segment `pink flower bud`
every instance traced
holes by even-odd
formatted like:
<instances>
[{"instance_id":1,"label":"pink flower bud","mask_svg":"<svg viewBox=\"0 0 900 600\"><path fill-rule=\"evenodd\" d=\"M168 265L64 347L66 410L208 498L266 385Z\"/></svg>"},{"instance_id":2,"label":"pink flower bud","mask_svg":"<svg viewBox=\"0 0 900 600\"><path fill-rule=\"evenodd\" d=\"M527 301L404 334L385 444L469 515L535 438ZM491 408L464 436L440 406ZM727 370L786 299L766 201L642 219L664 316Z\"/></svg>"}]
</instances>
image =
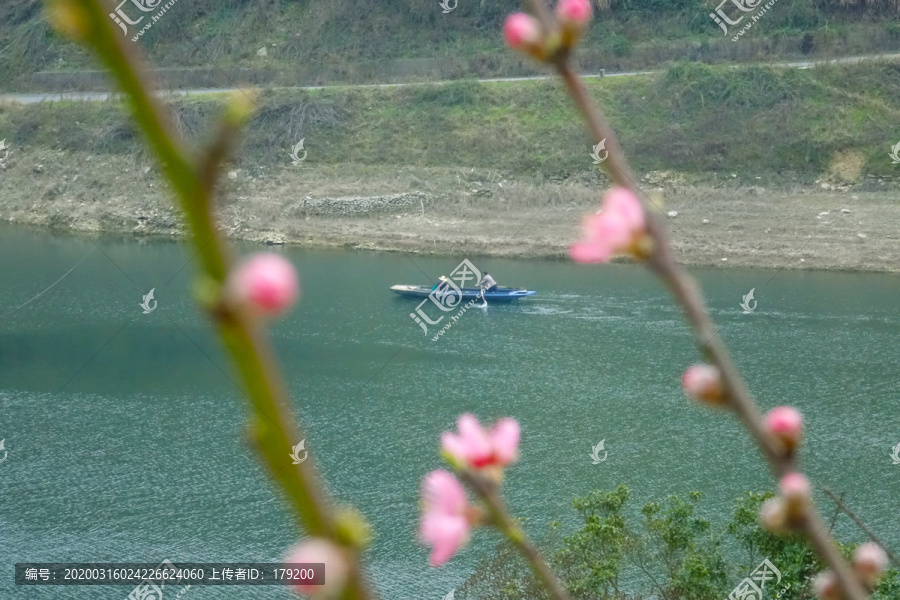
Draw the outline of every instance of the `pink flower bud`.
<instances>
[{"instance_id":1,"label":"pink flower bud","mask_svg":"<svg viewBox=\"0 0 900 600\"><path fill-rule=\"evenodd\" d=\"M800 527L808 515L808 508L811 497L811 486L806 477L799 473L787 473L779 482L779 489L784 503L788 525L793 529Z\"/></svg>"},{"instance_id":2,"label":"pink flower bud","mask_svg":"<svg viewBox=\"0 0 900 600\"><path fill-rule=\"evenodd\" d=\"M540 25L536 19L524 13L519 12L508 16L504 23L503 30L504 39L509 46L515 49L533 47L540 44L542 37Z\"/></svg>"},{"instance_id":3,"label":"pink flower bud","mask_svg":"<svg viewBox=\"0 0 900 600\"><path fill-rule=\"evenodd\" d=\"M423 481L423 515L420 527L420 539L424 543L433 547L430 561L433 566L439 566L449 560L458 549L468 541L471 525L469 518L471 511L462 485L452 474L445 470L435 470L428 474Z\"/></svg>"},{"instance_id":4,"label":"pink flower bud","mask_svg":"<svg viewBox=\"0 0 900 600\"><path fill-rule=\"evenodd\" d=\"M807 478L803 475L799 473L788 473L779 481L779 488L783 497L790 502L795 501L805 501L809 499L811 495L811 486Z\"/></svg>"},{"instance_id":5,"label":"pink flower bud","mask_svg":"<svg viewBox=\"0 0 900 600\"><path fill-rule=\"evenodd\" d=\"M696 399L713 404L721 404L724 400L724 392L719 371L716 367L704 364L701 364L692 366L685 371L682 378L682 384L684 389L688 394Z\"/></svg>"},{"instance_id":6,"label":"pink flower bud","mask_svg":"<svg viewBox=\"0 0 900 600\"><path fill-rule=\"evenodd\" d=\"M495 466L504 467L516 460L518 456L518 447L520 436L520 429L516 420L511 418L502 419L490 430L486 431L474 416L468 413L460 416L457 424L459 435L444 431L441 437L442 449L457 460L472 468L479 469Z\"/></svg>"},{"instance_id":7,"label":"pink flower bud","mask_svg":"<svg viewBox=\"0 0 900 600\"><path fill-rule=\"evenodd\" d=\"M325 563L325 583L321 585L295 584L291 586L298 592L316 598L328 598L335 597L343 590L349 570L347 559L344 553L337 545L330 541L322 538L309 538L290 549L284 561L286 563L303 563L308 564Z\"/></svg>"},{"instance_id":8,"label":"pink flower bud","mask_svg":"<svg viewBox=\"0 0 900 600\"><path fill-rule=\"evenodd\" d=\"M584 222L584 238L570 247L570 256L575 262L589 263L608 262L615 253L626 252L638 257L642 255L640 242L645 234L645 216L643 207L635 194L626 188L616 187L605 193L601 214L590 215Z\"/></svg>"},{"instance_id":9,"label":"pink flower bud","mask_svg":"<svg viewBox=\"0 0 900 600\"><path fill-rule=\"evenodd\" d=\"M888 557L884 550L877 544L870 542L861 545L855 550L853 558L853 567L859 578L868 586L873 587L877 581L878 577L888 568Z\"/></svg>"},{"instance_id":10,"label":"pink flower bud","mask_svg":"<svg viewBox=\"0 0 900 600\"><path fill-rule=\"evenodd\" d=\"M765 529L773 533L783 533L788 530L787 523L787 514L783 499L779 498L770 498L764 502L760 509L759 518L761 523Z\"/></svg>"},{"instance_id":11,"label":"pink flower bud","mask_svg":"<svg viewBox=\"0 0 900 600\"><path fill-rule=\"evenodd\" d=\"M813 589L816 595L825 600L838 600L840 593L837 584L837 579L831 571L827 571L817 574L813 581Z\"/></svg>"},{"instance_id":12,"label":"pink flower bud","mask_svg":"<svg viewBox=\"0 0 900 600\"><path fill-rule=\"evenodd\" d=\"M773 409L766 414L765 419L765 424L768 430L780 440L788 451L793 453L802 438L803 428L803 420L802 416L798 411L791 407L781 406Z\"/></svg>"},{"instance_id":13,"label":"pink flower bud","mask_svg":"<svg viewBox=\"0 0 900 600\"><path fill-rule=\"evenodd\" d=\"M299 285L295 270L289 261L279 255L268 253L259 253L240 265L231 275L228 284L229 292L235 301L252 309L257 313L270 316L281 314L295 303L299 293Z\"/></svg>"},{"instance_id":14,"label":"pink flower bud","mask_svg":"<svg viewBox=\"0 0 900 600\"><path fill-rule=\"evenodd\" d=\"M557 6L556 11L559 18L563 23L568 22L582 26L588 22L592 16L592 8L590 0L560 0Z\"/></svg>"}]
</instances>

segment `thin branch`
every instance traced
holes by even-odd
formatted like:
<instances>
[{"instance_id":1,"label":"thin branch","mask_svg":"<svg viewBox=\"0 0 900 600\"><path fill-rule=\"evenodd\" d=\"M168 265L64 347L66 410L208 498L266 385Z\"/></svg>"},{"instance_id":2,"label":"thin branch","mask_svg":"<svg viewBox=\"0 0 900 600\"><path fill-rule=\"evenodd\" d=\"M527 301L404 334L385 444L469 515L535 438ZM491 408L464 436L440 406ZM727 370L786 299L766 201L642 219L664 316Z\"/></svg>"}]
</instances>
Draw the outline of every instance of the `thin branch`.
<instances>
[{"instance_id":1,"label":"thin branch","mask_svg":"<svg viewBox=\"0 0 900 600\"><path fill-rule=\"evenodd\" d=\"M718 368L728 405L735 413L757 443L775 475L779 478L794 469L793 456L765 427L762 415L711 320L696 282L677 261L662 220L642 200L647 218L647 232L653 241L653 249L648 261L648 267L661 278L682 308L686 318L692 327L697 344L708 361ZM614 183L630 190L639 197L643 196L629 167L614 132L569 62L569 52L561 52L554 57L553 64L586 122L589 135L595 143L605 139L610 156L602 165ZM839 585L848 600L865 600L867 595L863 587L841 555L836 544L826 530L814 508L810 506L803 530L815 549L835 574ZM553 30L547 23L546 7L541 0L525 0L549 32Z\"/></svg>"},{"instance_id":2,"label":"thin branch","mask_svg":"<svg viewBox=\"0 0 900 600\"><path fill-rule=\"evenodd\" d=\"M150 92L151 88L136 50L114 28L99 0L54 0L50 9L60 11L56 24L92 48L126 94L139 127L144 133L171 183L193 233L193 242L201 259L200 301L210 313L246 387L251 411L251 436L265 464L284 489L300 523L308 533L327 538L346 549L350 564L350 574L342 596L348 600L365 600L371 596L361 571L356 544L343 529L319 479L312 457L297 466L291 463L289 449L302 435L289 414L288 396L270 344L259 321L225 299L221 293L230 271L231 251L224 239L217 232L212 203L216 172L226 158L238 129L250 112L248 106L233 102L209 149L196 161L191 158L160 103Z\"/></svg>"},{"instance_id":3,"label":"thin branch","mask_svg":"<svg viewBox=\"0 0 900 600\"><path fill-rule=\"evenodd\" d=\"M540 579L554 600L570 600L569 595L555 574L547 564L540 552L509 514L504 502L498 492L498 485L493 481L483 476L467 470L463 470L458 473L461 480L467 484L484 502L488 510L489 522L497 527L516 547L529 563L536 576Z\"/></svg>"},{"instance_id":4,"label":"thin branch","mask_svg":"<svg viewBox=\"0 0 900 600\"><path fill-rule=\"evenodd\" d=\"M838 517L841 511L840 506L837 506L833 515L831 523L829 527L829 533L833 532L834 528L836 524L837 517ZM840 498L843 499L844 493L842 493Z\"/></svg>"},{"instance_id":5,"label":"thin branch","mask_svg":"<svg viewBox=\"0 0 900 600\"><path fill-rule=\"evenodd\" d=\"M860 518L851 511L841 499L837 497L831 490L823 486L823 491L834 501L838 508L848 515L867 536L875 543L882 548L894 564L900 567L900 561L876 535L862 522Z\"/></svg>"},{"instance_id":6,"label":"thin branch","mask_svg":"<svg viewBox=\"0 0 900 600\"><path fill-rule=\"evenodd\" d=\"M664 589L656 580L652 573L646 565L645 560L631 560L632 564L634 564L649 578L651 582L653 587L657 589L660 596L666 599L667 595ZM646 557L641 556L642 559Z\"/></svg>"}]
</instances>

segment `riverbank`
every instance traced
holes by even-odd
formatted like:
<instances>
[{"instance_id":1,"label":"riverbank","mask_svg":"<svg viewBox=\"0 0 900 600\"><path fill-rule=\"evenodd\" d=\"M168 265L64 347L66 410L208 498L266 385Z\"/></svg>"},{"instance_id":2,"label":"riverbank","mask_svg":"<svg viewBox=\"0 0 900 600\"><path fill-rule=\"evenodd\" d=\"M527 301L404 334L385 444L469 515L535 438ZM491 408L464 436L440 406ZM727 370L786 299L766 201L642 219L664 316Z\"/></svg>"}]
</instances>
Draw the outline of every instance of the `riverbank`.
<instances>
[{"instance_id":1,"label":"riverbank","mask_svg":"<svg viewBox=\"0 0 900 600\"><path fill-rule=\"evenodd\" d=\"M596 209L607 180L590 156L591 146L569 99L554 80L534 80L399 87L263 91L220 189L222 228L233 238L268 243L352 247L421 253L563 258L585 215ZM685 63L656 74L587 80L585 85L606 111L646 191L659 190L664 213L678 212L670 221L674 241L685 263L764 267L897 271L900 174L888 153L896 141L890 127L900 116L891 99L900 96L900 64L867 61L802 69L751 67L732 70ZM170 203L163 178L118 101L0 105L0 130L10 151L0 172L0 220L76 232L179 236L184 232ZM194 143L201 143L224 103L221 94L172 99L169 106L177 127ZM300 139L305 141L294 162L290 152Z\"/></svg>"},{"instance_id":2,"label":"riverbank","mask_svg":"<svg viewBox=\"0 0 900 600\"><path fill-rule=\"evenodd\" d=\"M603 176L593 172L559 181L536 181L488 170L401 168L388 177L374 168L357 167L352 178L345 169L285 170L270 175L234 170L226 177L219 212L223 231L234 240L316 247L338 247L441 255L564 258L568 245L578 238L581 218L597 208L602 190L608 185ZM894 182L870 178L857 186L814 185L748 186L732 178L697 180L677 173L652 173L644 176L644 189L658 194L677 252L685 264L747 267L900 272L900 207ZM94 235L114 233L144 237L183 237L185 228L153 171L147 167L134 171L126 158L99 160L85 156L81 169L65 168L50 178L50 164L40 164L29 170L9 169L0 180L0 221ZM105 173L121 173L104 182L99 175Z\"/></svg>"}]
</instances>

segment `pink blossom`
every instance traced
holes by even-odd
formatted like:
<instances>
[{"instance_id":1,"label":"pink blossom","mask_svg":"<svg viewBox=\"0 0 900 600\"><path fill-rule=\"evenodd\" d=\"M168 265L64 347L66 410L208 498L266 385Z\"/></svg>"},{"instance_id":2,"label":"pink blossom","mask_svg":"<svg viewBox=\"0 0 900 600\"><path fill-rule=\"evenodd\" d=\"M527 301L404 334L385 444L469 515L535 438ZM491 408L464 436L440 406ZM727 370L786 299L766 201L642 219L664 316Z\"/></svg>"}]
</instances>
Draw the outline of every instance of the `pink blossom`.
<instances>
[{"instance_id":1,"label":"pink blossom","mask_svg":"<svg viewBox=\"0 0 900 600\"><path fill-rule=\"evenodd\" d=\"M435 470L428 474L423 481L423 515L420 528L420 539L426 544L432 547L430 561L433 566L439 566L449 560L458 549L468 541L471 524L468 517L470 510L463 486L452 474L445 470Z\"/></svg>"},{"instance_id":2,"label":"pink blossom","mask_svg":"<svg viewBox=\"0 0 900 600\"><path fill-rule=\"evenodd\" d=\"M724 392L721 381L719 370L712 365L698 364L690 367L685 371L682 377L682 383L683 387L688 394L696 399L715 404L721 403L724 399Z\"/></svg>"},{"instance_id":3,"label":"pink blossom","mask_svg":"<svg viewBox=\"0 0 900 600\"><path fill-rule=\"evenodd\" d=\"M869 542L861 545L855 550L853 558L853 566L855 571L860 578L866 585L873 586L882 572L886 570L889 565L887 554L879 545Z\"/></svg>"},{"instance_id":4,"label":"pink blossom","mask_svg":"<svg viewBox=\"0 0 900 600\"><path fill-rule=\"evenodd\" d=\"M588 22L592 16L592 9L590 0L560 0L557 6L556 11L561 21L574 23L580 26Z\"/></svg>"},{"instance_id":5,"label":"pink blossom","mask_svg":"<svg viewBox=\"0 0 900 600\"><path fill-rule=\"evenodd\" d=\"M810 498L811 494L811 487L810 483L806 477L800 473L792 472L783 476L779 482L779 489L783 497L789 501L806 500Z\"/></svg>"},{"instance_id":6,"label":"pink blossom","mask_svg":"<svg viewBox=\"0 0 900 600\"><path fill-rule=\"evenodd\" d=\"M628 252L637 255L641 253L635 248L645 233L645 216L643 207L635 194L626 188L616 187L607 192L602 203L602 213L591 215L584 221L584 239L570 247L570 257L577 262L588 263L608 262L615 253Z\"/></svg>"},{"instance_id":7,"label":"pink blossom","mask_svg":"<svg viewBox=\"0 0 900 600\"><path fill-rule=\"evenodd\" d=\"M531 47L537 46L540 43L542 35L540 26L537 20L529 15L519 12L508 16L504 23L503 30L504 39L509 46L515 49Z\"/></svg>"},{"instance_id":8,"label":"pink blossom","mask_svg":"<svg viewBox=\"0 0 900 600\"><path fill-rule=\"evenodd\" d=\"M515 419L505 418L496 423L489 431L485 430L473 415L467 413L460 416L457 423L459 435L444 431L441 437L442 448L453 457L471 467L478 469L491 466L505 466L515 461L518 456L518 447L520 436L520 427Z\"/></svg>"},{"instance_id":9,"label":"pink blossom","mask_svg":"<svg viewBox=\"0 0 900 600\"><path fill-rule=\"evenodd\" d=\"M774 435L781 440L790 453L797 447L802 437L803 427L803 420L802 415L795 409L790 407L782 406L773 409L766 414L765 419L765 424L768 430Z\"/></svg>"},{"instance_id":10,"label":"pink blossom","mask_svg":"<svg viewBox=\"0 0 900 600\"><path fill-rule=\"evenodd\" d=\"M259 253L240 265L230 277L229 287L234 299L238 302L250 307L260 314L272 316L282 313L295 303L299 293L299 285L296 273L291 263L279 255L268 253Z\"/></svg>"},{"instance_id":11,"label":"pink blossom","mask_svg":"<svg viewBox=\"0 0 900 600\"><path fill-rule=\"evenodd\" d=\"M349 569L347 560L342 550L335 544L327 539L319 538L310 538L299 543L289 550L285 559L284 563L303 563L308 564L325 563L325 583L321 585L293 584L292 586L297 592L317 598L327 598L336 596L343 588L346 581Z\"/></svg>"},{"instance_id":12,"label":"pink blossom","mask_svg":"<svg viewBox=\"0 0 900 600\"><path fill-rule=\"evenodd\" d=\"M837 579L831 571L825 571L815 576L813 583L813 587L815 594L824 600L837 600L841 596L837 584Z\"/></svg>"},{"instance_id":13,"label":"pink blossom","mask_svg":"<svg viewBox=\"0 0 900 600\"><path fill-rule=\"evenodd\" d=\"M763 503L760 509L759 516L760 521L764 528L769 531L775 533L783 533L788 529L787 524L787 514L783 498L770 498Z\"/></svg>"}]
</instances>

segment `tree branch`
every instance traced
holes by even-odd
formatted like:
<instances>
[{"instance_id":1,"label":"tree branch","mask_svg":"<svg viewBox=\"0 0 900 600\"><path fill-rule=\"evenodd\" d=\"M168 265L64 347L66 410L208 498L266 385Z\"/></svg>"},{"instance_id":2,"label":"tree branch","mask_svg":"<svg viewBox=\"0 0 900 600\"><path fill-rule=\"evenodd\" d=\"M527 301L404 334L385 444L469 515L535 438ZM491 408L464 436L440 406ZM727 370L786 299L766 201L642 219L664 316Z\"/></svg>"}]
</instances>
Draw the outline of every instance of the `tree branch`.
<instances>
[{"instance_id":1,"label":"tree branch","mask_svg":"<svg viewBox=\"0 0 900 600\"><path fill-rule=\"evenodd\" d=\"M231 252L226 242L217 232L212 203L216 172L227 157L234 137L251 110L245 103L233 101L210 147L196 161L191 158L160 103L151 93L152 89L136 49L118 34L98 0L49 0L50 16L57 28L92 48L126 94L135 119L164 168L165 175L172 185L193 235L192 240L200 260L202 273L198 288L201 302L211 315L246 388L251 411L251 435L264 462L285 491L299 523L310 534L327 538L346 549L350 560L350 576L341 596L348 600L365 600L371 597L360 567L357 548L342 529L330 500L324 492L312 459L293 466L289 453L291 446L303 437L290 415L288 396L268 339L257 319L229 303L222 293L231 265Z\"/></svg>"},{"instance_id":2,"label":"tree branch","mask_svg":"<svg viewBox=\"0 0 900 600\"><path fill-rule=\"evenodd\" d=\"M642 199L647 219L647 232L653 241L653 248L647 266L661 278L681 307L687 320L692 327L697 345L707 360L719 370L728 406L733 410L756 442L777 479L794 469L793 456L765 427L762 415L712 322L696 282L678 262L662 221L650 208L628 165L615 134L571 65L568 52L561 52L552 59L553 64L586 122L588 134L596 144L605 138L609 156L602 166L616 185L629 189ZM810 505L808 518L804 522L803 532L823 559L835 573L839 586L848 600L865 600L867 595L863 587L843 558L814 508ZM525 0L547 31L555 31L542 0Z\"/></svg>"},{"instance_id":3,"label":"tree branch","mask_svg":"<svg viewBox=\"0 0 900 600\"><path fill-rule=\"evenodd\" d=\"M838 508L848 515L867 536L875 543L882 548L893 563L900 568L900 561L888 548L846 505L843 501L839 498L829 489L823 486L822 490L834 501Z\"/></svg>"}]
</instances>

